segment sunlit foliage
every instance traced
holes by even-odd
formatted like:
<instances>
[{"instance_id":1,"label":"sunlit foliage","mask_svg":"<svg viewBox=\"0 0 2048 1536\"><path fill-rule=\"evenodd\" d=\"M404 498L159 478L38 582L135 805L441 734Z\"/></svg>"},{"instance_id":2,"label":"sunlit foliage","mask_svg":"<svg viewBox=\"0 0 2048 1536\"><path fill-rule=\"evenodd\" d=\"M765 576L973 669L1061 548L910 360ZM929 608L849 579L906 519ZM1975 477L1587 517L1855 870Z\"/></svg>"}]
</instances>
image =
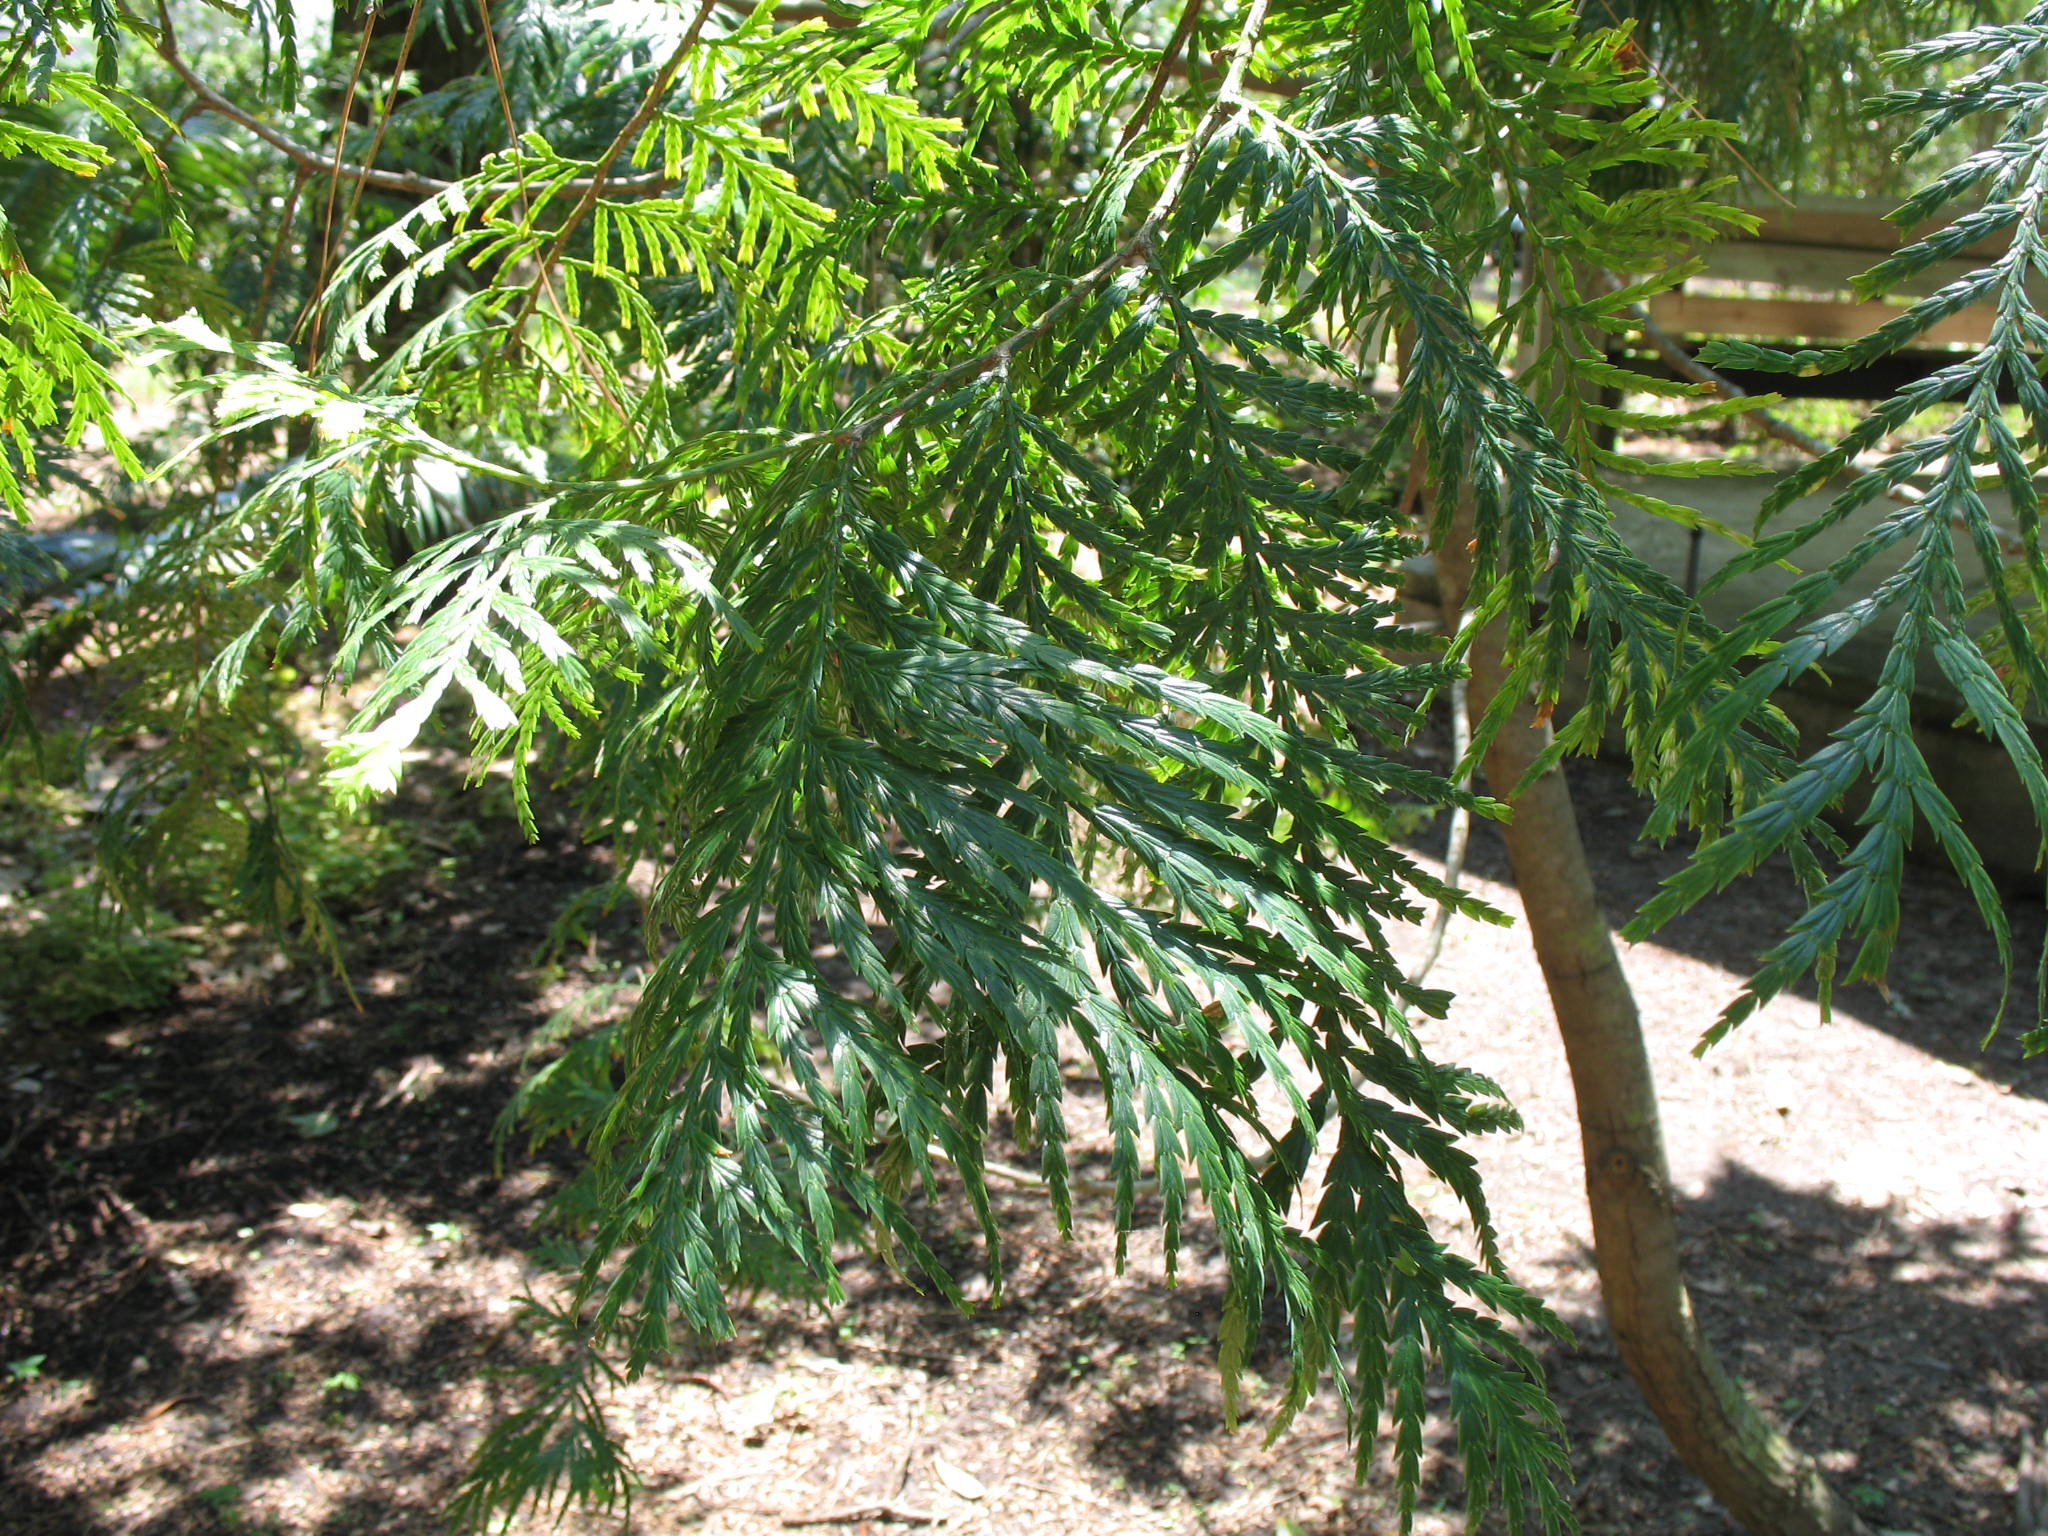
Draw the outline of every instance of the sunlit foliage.
<instances>
[{"instance_id":1,"label":"sunlit foliage","mask_svg":"<svg viewBox=\"0 0 2048 1536\"><path fill-rule=\"evenodd\" d=\"M1403 490L1427 482L1438 536L1470 513L1482 615L1505 623L1518 693L1555 698L1574 646L1591 658L1587 703L1559 729L1559 751L1625 739L1666 829L1700 827L1706 851L1649 920L1788 847L1817 904L1755 984L1758 998L1859 942L1859 974L1882 966L1913 807L1981 884L1900 724L1893 679L1838 744L1802 766L1768 690L1832 648L1821 576L1726 636L1615 534L1610 496L1688 523L1695 514L1622 483L1604 338L1741 214L1721 204L1707 151L1732 131L1670 94L1628 33L1556 0L1190 0L1186 6L879 0L792 19L772 7L526 5L471 16L449 4L345 32L305 80L279 10L228 49L217 18L29 7L8 21L0 154L157 188L147 260L128 215L0 261L0 378L13 446L0 489L19 506L40 431L98 426L117 454L109 355L205 401L212 490L173 503L99 612L105 650L151 683L152 736L107 856L137 891L192 796L245 791L247 903L319 940L322 918L274 814L263 677L273 659L312 654L366 697L327 770L350 803L391 792L434 711L466 711L480 761L565 786L620 863L661 871L646 915L655 971L631 1017L579 1033L521 1094L521 1124L583 1145L588 1171L563 1199L579 1280L532 1315L563 1342L527 1406L487 1439L457 1511L479 1525L534 1500L620 1498L631 1473L601 1422L603 1373L644 1368L683 1329L727 1331L733 1274L765 1249L832 1298L849 1235L953 1296L913 1206L942 1182L964 1189L1000 1291L1003 1247L982 1164L998 1116L1031 1155L1062 1225L1073 1203L1063 1045L1093 1061L1107 1108L1117 1228L1155 1217L1173 1256L1200 1202L1228 1261L1220 1363L1230 1404L1256 1324L1277 1310L1292 1354L1278 1430L1317 1389L1343 1395L1363 1467L1386 1426L1405 1506L1416 1495L1430 1371L1443 1375L1473 1515L1568 1527L1560 1430L1525 1335L1556 1324L1504 1272L1465 1138L1515 1124L1494 1084L1429 1054L1423 1022L1448 1001L1403 977L1385 933L1437 901L1489 918L1392 845L1395 807L1485 803L1390 756L1457 659L1395 623L1394 568L1416 548ZM2016 226L2014 256L1842 358L1889 346L1982 290L2007 314L1993 347L1929 391L2028 389L2042 327L2019 280L2039 252L2037 91L1993 70L1889 105L1898 112L2011 111L2006 139L1921 201L1989 191L1991 204L1870 281ZM1961 630L1952 529L1986 547L1973 455L2025 483L2030 453L1982 410L1839 505L1938 461L1939 490L1872 538L1918 538L1899 654L1925 640L2038 786L2007 685ZM1874 776L1873 828L1843 863L1820 812ZM206 159L128 88L203 107L229 147ZM1411 1198L1418 1177L1455 1190L1478 1240L1468 1258ZM1989 30L1929 48L2027 61L2034 33ZM118 342L51 295L56 273L121 312ZM2039 686L2017 599L1994 594L2014 676ZM33 550L0 526L0 579L31 580ZM279 212L265 229L221 191L239 175ZM442 54L431 84L406 71L429 37ZM2028 503L2026 579L2048 581ZM1797 536L1761 541L1751 564L1797 552Z\"/></svg>"}]
</instances>

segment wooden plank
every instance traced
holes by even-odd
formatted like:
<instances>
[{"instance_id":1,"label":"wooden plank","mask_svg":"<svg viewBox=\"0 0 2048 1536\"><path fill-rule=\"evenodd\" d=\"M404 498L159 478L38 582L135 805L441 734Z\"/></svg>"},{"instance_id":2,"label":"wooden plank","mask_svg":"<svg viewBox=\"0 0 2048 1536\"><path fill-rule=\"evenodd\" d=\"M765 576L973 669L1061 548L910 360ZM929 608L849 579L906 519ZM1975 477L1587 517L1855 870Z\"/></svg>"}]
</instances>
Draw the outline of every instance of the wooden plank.
<instances>
[{"instance_id":1,"label":"wooden plank","mask_svg":"<svg viewBox=\"0 0 2048 1536\"><path fill-rule=\"evenodd\" d=\"M1810 202L1795 208L1780 206L1750 208L1762 220L1756 234L1736 238L1776 244L1818 246L1886 253L1944 227L1944 219L1929 220L1904 233L1884 216L1896 203L1830 200L1818 204ZM1996 257L2009 245L2009 236L2001 235L1964 247L1964 255L1981 258Z\"/></svg>"},{"instance_id":2,"label":"wooden plank","mask_svg":"<svg viewBox=\"0 0 2048 1536\"><path fill-rule=\"evenodd\" d=\"M1777 393L1787 397L1873 401L1885 399L1956 361L1955 352L1914 350L1889 355L1866 367L1822 375L1777 374L1720 366L1715 371L1748 394ZM1610 354L1610 360L1656 379L1681 380L1688 377L1672 368L1660 354L1644 351L1645 343L1629 342L1625 350ZM2002 403L2014 403L2018 391L2010 379L2001 379L1997 394Z\"/></svg>"},{"instance_id":3,"label":"wooden plank","mask_svg":"<svg viewBox=\"0 0 2048 1536\"><path fill-rule=\"evenodd\" d=\"M1676 336L1745 337L1782 341L1803 340L1838 342L1859 338L1899 314L1899 308L1879 302L1815 302L1779 299L1728 298L1680 293L1661 294L1651 301L1650 314L1657 325ZM1979 345L1988 340L1994 315L1988 306L1975 306L1937 323L1921 336L1918 345Z\"/></svg>"},{"instance_id":4,"label":"wooden plank","mask_svg":"<svg viewBox=\"0 0 2048 1536\"><path fill-rule=\"evenodd\" d=\"M1873 267L1884 253L1744 240L1727 242L1707 248L1704 278L1763 283L1824 293L1850 294L1852 279ZM1897 283L1890 292L1905 297L1925 297L1979 269L1979 263L1961 259L1937 262L1913 278ZM2037 306L2048 311L2048 281L2035 276L2028 281L2028 290Z\"/></svg>"},{"instance_id":5,"label":"wooden plank","mask_svg":"<svg viewBox=\"0 0 2048 1536\"><path fill-rule=\"evenodd\" d=\"M1754 235L1737 237L1779 244L1820 246L1867 251L1888 252L1905 242L1900 231L1882 217L1882 210L1854 213L1821 211L1811 208L1772 207L1748 210L1758 215L1761 221Z\"/></svg>"},{"instance_id":6,"label":"wooden plank","mask_svg":"<svg viewBox=\"0 0 2048 1536\"><path fill-rule=\"evenodd\" d=\"M1732 240L1706 248L1703 278L1766 283L1824 293L1850 293L1852 280L1872 267L1889 252L1747 240ZM1915 297L1928 295L1976 270L1977 264L1963 259L1938 262L1914 278L1896 285L1892 292Z\"/></svg>"}]
</instances>

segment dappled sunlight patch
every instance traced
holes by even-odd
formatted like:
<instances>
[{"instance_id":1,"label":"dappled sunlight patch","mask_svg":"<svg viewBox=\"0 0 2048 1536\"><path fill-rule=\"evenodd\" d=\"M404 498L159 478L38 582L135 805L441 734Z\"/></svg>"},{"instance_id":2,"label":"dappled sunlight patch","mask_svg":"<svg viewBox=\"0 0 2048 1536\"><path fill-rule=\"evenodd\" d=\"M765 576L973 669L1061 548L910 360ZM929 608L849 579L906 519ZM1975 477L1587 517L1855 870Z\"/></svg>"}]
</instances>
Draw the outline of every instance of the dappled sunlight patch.
<instances>
[{"instance_id":1,"label":"dappled sunlight patch","mask_svg":"<svg viewBox=\"0 0 2048 1536\"><path fill-rule=\"evenodd\" d=\"M1905 1011L1871 988L1845 989L1827 1023L1810 996L1787 993L1702 1058L1691 1047L1746 976L1745 952L1782 932L1787 896L1765 880L1623 951L1658 1076L1692 1298L1722 1358L1883 1527L1931 1532L2006 1528L2019 1444L2038 1414L2037 1383L2048 1376L2048 1123L2036 1067L2022 1066L2009 1043L1976 1049L1998 994L1989 948L1958 916L1968 898L1938 879L1909 881L1907 933L1899 963L1917 998ZM1572 1088L1525 932L1455 925L1432 979L1458 994L1449 1018L1428 1028L1431 1047L1499 1078L1525 1117L1526 1131L1475 1141L1512 1268L1579 1331L1577 1345L1545 1351L1588 1483L1579 1509L1590 1530L1656 1529L1689 1484L1622 1373L1606 1334L1592 1262ZM1635 847L1632 796L1618 770L1590 762L1570 770L1612 919L1683 855ZM1479 836L1465 883L1490 903L1518 912L1497 847ZM1400 953L1422 942L1418 928L1396 937ZM1697 1530L1732 1530L1701 1511Z\"/></svg>"}]
</instances>

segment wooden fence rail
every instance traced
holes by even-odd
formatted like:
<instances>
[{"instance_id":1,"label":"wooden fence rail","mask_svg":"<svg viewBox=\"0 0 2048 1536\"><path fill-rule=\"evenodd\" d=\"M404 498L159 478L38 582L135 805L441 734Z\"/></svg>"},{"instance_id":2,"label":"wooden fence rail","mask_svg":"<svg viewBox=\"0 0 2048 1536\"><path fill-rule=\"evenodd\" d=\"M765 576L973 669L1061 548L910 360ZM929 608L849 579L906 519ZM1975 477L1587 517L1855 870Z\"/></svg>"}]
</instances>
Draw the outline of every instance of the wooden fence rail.
<instances>
[{"instance_id":1,"label":"wooden fence rail","mask_svg":"<svg viewBox=\"0 0 2048 1536\"><path fill-rule=\"evenodd\" d=\"M1895 287L1891 301L1856 299L1850 281L1901 246L1941 226L1934 222L1903 233L1883 216L1894 204L1846 199L1809 199L1798 206L1757 208L1761 223L1754 233L1722 241L1705 250L1705 269L1678 290L1655 297L1648 310L1658 327L1694 349L1707 339L1742 338L1780 344L1838 344L1860 337L1898 314L1904 301L1927 296L1998 255L2007 245L2003 237L1979 242ZM1925 332L1914 348L1864 369L1813 377L1736 373L1729 377L1746 389L1833 398L1876 399L1955 360L1956 351L1982 345L1990 336L1993 310L1978 304L1948 317ZM1669 376L1669 366L1627 342L1615 359L1652 375ZM2032 287L2036 301L2048 310L2048 281Z\"/></svg>"}]
</instances>

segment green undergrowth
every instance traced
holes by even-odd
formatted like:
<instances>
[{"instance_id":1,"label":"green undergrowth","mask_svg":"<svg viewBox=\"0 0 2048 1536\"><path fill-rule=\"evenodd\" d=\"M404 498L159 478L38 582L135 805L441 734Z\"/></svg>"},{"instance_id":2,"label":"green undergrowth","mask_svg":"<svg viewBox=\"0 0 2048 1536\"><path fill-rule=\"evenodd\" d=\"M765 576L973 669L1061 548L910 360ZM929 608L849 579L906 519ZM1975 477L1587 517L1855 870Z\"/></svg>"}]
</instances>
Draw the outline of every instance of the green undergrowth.
<instances>
[{"instance_id":1,"label":"green undergrowth","mask_svg":"<svg viewBox=\"0 0 2048 1536\"><path fill-rule=\"evenodd\" d=\"M142 928L84 888L58 890L28 903L15 899L0 915L0 1006L11 1019L61 1026L82 1025L119 1012L161 1007L173 998L199 945Z\"/></svg>"},{"instance_id":2,"label":"green undergrowth","mask_svg":"<svg viewBox=\"0 0 2048 1536\"><path fill-rule=\"evenodd\" d=\"M281 944L296 961L317 962L322 958L302 935L243 920L263 915L250 909L251 823L246 804L232 791L181 795L183 824L176 859L154 861L142 883L113 890L95 860L111 801L119 795L124 752L90 753L79 741L45 738L39 760L18 752L0 761L0 1010L10 1022L72 1028L127 1011L161 1008L172 1002L197 957L224 954L237 943ZM265 790L265 804L296 859L296 875L330 918L340 920L386 900L443 857L402 816L343 810L310 772L284 776Z\"/></svg>"}]
</instances>

